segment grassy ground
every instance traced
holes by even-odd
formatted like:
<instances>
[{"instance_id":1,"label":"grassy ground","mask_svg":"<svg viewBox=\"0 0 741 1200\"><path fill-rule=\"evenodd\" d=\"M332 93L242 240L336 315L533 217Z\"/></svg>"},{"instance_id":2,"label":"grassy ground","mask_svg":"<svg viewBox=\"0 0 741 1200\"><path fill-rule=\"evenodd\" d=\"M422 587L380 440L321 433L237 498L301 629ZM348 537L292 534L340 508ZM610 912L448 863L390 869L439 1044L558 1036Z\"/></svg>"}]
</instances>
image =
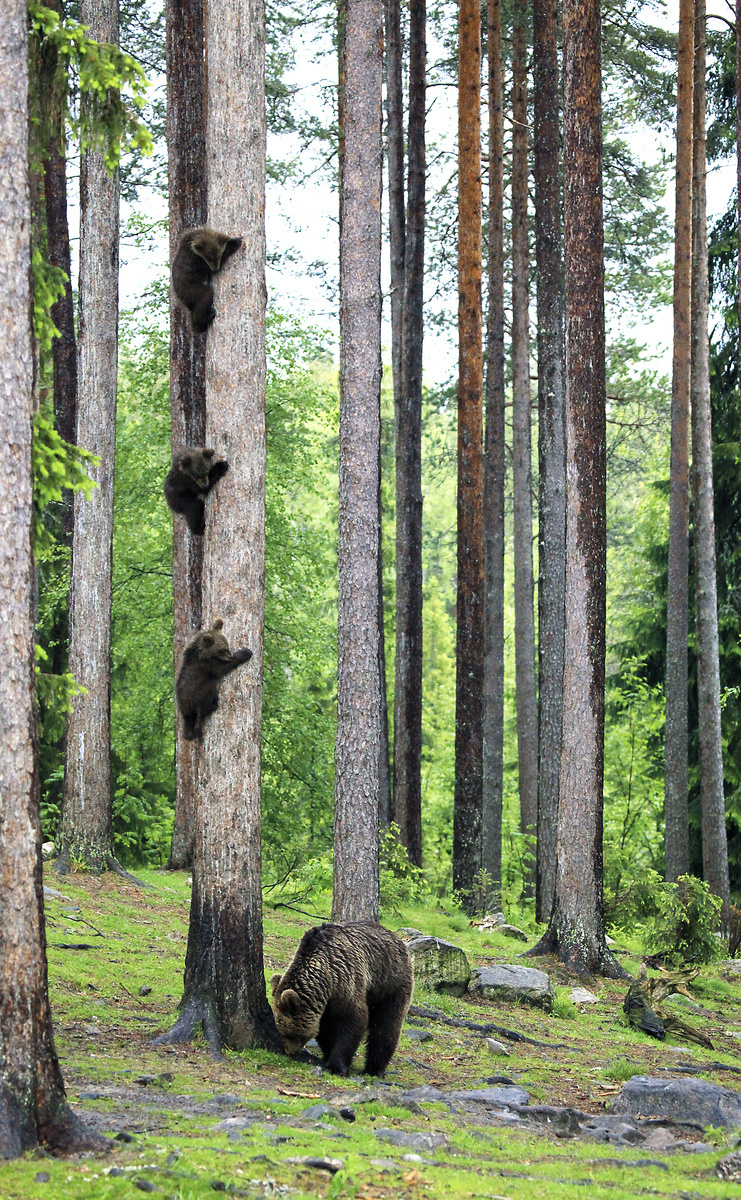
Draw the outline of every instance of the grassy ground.
<instances>
[{"instance_id":1,"label":"grassy ground","mask_svg":"<svg viewBox=\"0 0 741 1200\"><path fill-rule=\"evenodd\" d=\"M108 1156L57 1160L36 1154L0 1167L1 1200L52 1198L116 1200L143 1192L189 1200L224 1191L251 1197L310 1196L367 1200L481 1197L532 1200L583 1196L585 1186L614 1199L637 1196L727 1198L741 1190L715 1178L715 1162L737 1144L728 1130L706 1131L705 1141L717 1145L715 1153L658 1153L639 1146L629 1149L511 1128L482 1112L450 1113L443 1104L424 1105L421 1114L393 1104L396 1090L362 1079L340 1080L266 1052L232 1053L213 1063L203 1044L152 1049L149 1040L172 1023L180 996L188 923L189 889L185 874L143 873L153 888L143 891L113 875L46 880L65 897L47 897L50 982L57 1043L71 1102L103 1131L122 1135ZM529 1091L532 1102L567 1104L592 1113L602 1110L630 1074L669 1072L679 1063L716 1063L706 1077L741 1091L741 1080L717 1064L741 1065L741 1046L731 1031L741 1032L741 979L721 965L706 970L694 991L704 1013L681 1011L714 1039L714 1051L653 1041L628 1027L621 1011L626 984L594 981L600 1003L578 1012L566 1000L575 981L558 975L560 1019L526 1007L418 994L414 1002L435 1005L450 1015L497 1023L549 1044L545 1047L512 1044L510 1058L492 1057L480 1035L436 1022L423 1022L433 1039L417 1043L404 1034L386 1081L410 1089L426 1082L445 1089L481 1087L489 1076L504 1074ZM392 928L407 924L455 942L466 950L472 965L515 960L522 944L470 928L459 913L410 908L384 922ZM286 966L311 919L287 909L265 909L266 976ZM377 1129L446 1134L449 1145L411 1157L374 1136ZM306 1107L323 1102L352 1107L356 1120L301 1118ZM306 1157L341 1160L341 1168L322 1169L290 1160ZM213 1128L227 1117L247 1117L246 1127L231 1133ZM627 954L620 960L634 973L639 960ZM86 951L59 948L84 943Z\"/></svg>"}]
</instances>

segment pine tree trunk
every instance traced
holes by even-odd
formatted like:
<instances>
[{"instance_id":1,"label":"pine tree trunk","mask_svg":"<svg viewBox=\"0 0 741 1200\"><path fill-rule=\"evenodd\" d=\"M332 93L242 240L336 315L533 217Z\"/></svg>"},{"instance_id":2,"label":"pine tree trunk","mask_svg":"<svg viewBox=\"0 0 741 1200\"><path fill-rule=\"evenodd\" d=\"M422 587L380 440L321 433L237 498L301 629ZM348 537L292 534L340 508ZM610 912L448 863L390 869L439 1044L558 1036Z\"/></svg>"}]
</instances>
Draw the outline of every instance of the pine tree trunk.
<instances>
[{"instance_id":1,"label":"pine tree trunk","mask_svg":"<svg viewBox=\"0 0 741 1200\"><path fill-rule=\"evenodd\" d=\"M692 249L692 367L691 388L692 410L692 472L694 519L695 593L697 648L698 729L700 749L703 875L712 893L722 899L724 924L728 922L730 901L721 726L712 445L708 324L708 266L706 176L706 29L705 0L696 0L695 12Z\"/></svg>"},{"instance_id":2,"label":"pine tree trunk","mask_svg":"<svg viewBox=\"0 0 741 1200\"><path fill-rule=\"evenodd\" d=\"M453 884L456 891L471 894L481 864L481 843L483 776L484 594L482 398L483 388L481 280L481 230L482 207L480 141L480 8L474 0L459 0L458 189L458 322L459 344L458 419L456 718L453 863Z\"/></svg>"},{"instance_id":3,"label":"pine tree trunk","mask_svg":"<svg viewBox=\"0 0 741 1200\"><path fill-rule=\"evenodd\" d=\"M694 20L694 0L680 0L678 63L674 303L674 331L671 419L671 441L667 607L665 764L665 876L671 882L689 871L688 810L688 718L687 714L688 668L689 474L691 259Z\"/></svg>"},{"instance_id":4,"label":"pine tree trunk","mask_svg":"<svg viewBox=\"0 0 741 1200\"><path fill-rule=\"evenodd\" d=\"M395 817L412 864L422 866L421 794L423 605L421 461L425 192L426 17L426 0L410 0L408 168L408 199L406 225L404 295L402 333L401 392L397 408L396 475L396 657L394 739L394 795Z\"/></svg>"},{"instance_id":5,"label":"pine tree trunk","mask_svg":"<svg viewBox=\"0 0 741 1200\"><path fill-rule=\"evenodd\" d=\"M265 410L265 244L264 215L266 136L264 93L264 10L260 0L226 0L217 8L209 5L205 19L209 225L244 239L244 245L215 280L216 319L206 336L206 440L231 464L228 474L210 499L204 541L203 616L208 627L220 616L232 649L249 646L254 658L222 682L218 710L210 718L196 752L196 835L190 922L180 1019L163 1041L185 1041L200 1023L213 1051L261 1046L278 1051L282 1046L266 996L263 966L260 775L264 602Z\"/></svg>"},{"instance_id":6,"label":"pine tree trunk","mask_svg":"<svg viewBox=\"0 0 741 1200\"><path fill-rule=\"evenodd\" d=\"M501 0L488 0L487 11L488 42L489 158L488 283L486 407L484 471L485 635L483 746L482 863L491 880L492 906L498 906L501 895L501 862L503 783L504 629L504 587L505 403L503 199L503 110Z\"/></svg>"},{"instance_id":7,"label":"pine tree trunk","mask_svg":"<svg viewBox=\"0 0 741 1200\"><path fill-rule=\"evenodd\" d=\"M170 254L172 261L181 230L206 224L205 84L203 0L168 0L166 13L167 35L167 112ZM191 335L188 314L170 297L170 398L173 453L187 445L204 445L206 419L205 338ZM203 539L192 535L182 515L173 516L173 563L174 661L176 673L187 639L202 626ZM182 870L192 866L195 831L194 822L195 744L184 739L181 722L176 719L176 799L169 868Z\"/></svg>"},{"instance_id":8,"label":"pine tree trunk","mask_svg":"<svg viewBox=\"0 0 741 1200\"><path fill-rule=\"evenodd\" d=\"M565 608L566 612L563 726L555 897L549 928L534 952L557 951L559 959L577 973L624 974L606 946L603 915L602 866L606 564L606 463L604 287L602 198L601 64L599 0L565 0L563 11L564 74L564 134L566 470L567 479Z\"/></svg>"},{"instance_id":9,"label":"pine tree trunk","mask_svg":"<svg viewBox=\"0 0 741 1200\"><path fill-rule=\"evenodd\" d=\"M539 702L539 731L536 914L538 921L549 921L555 886L560 762L561 758L564 656L565 516L566 491L565 478L562 252L560 205L560 162L558 28L558 12L555 0L533 0L535 241L537 290L539 436L539 581L538 594Z\"/></svg>"},{"instance_id":10,"label":"pine tree trunk","mask_svg":"<svg viewBox=\"0 0 741 1200\"><path fill-rule=\"evenodd\" d=\"M378 919L378 808L380 732L381 721L378 658L378 477L380 426L381 349L380 338L381 310L381 128L383 11L380 0L347 0L344 48L344 150L341 186L340 297L340 436L339 503L338 685L335 793L333 920Z\"/></svg>"},{"instance_id":11,"label":"pine tree trunk","mask_svg":"<svg viewBox=\"0 0 741 1200\"><path fill-rule=\"evenodd\" d=\"M74 698L68 723L63 809L56 841L57 870L68 871L71 860L79 860L95 871L117 866L112 851L112 801L110 747L110 652L113 509L118 343L119 173L109 174L99 148L84 151L80 171L80 213L79 343L78 444L100 457L100 465L90 470L98 485L88 501L81 492L75 495L70 615L69 670L87 692ZM118 0L81 0L80 18L96 40L112 43L118 42Z\"/></svg>"},{"instance_id":12,"label":"pine tree trunk","mask_svg":"<svg viewBox=\"0 0 741 1200\"><path fill-rule=\"evenodd\" d=\"M532 541L532 475L530 371L528 294L529 288L527 48L526 6L519 0L514 10L512 71L513 75L512 98L513 125L512 144L512 352L513 374L513 522L516 686L520 829L522 834L534 838L537 826L538 730L535 671L534 590ZM534 860L525 871L525 887L530 893L534 882Z\"/></svg>"},{"instance_id":13,"label":"pine tree trunk","mask_svg":"<svg viewBox=\"0 0 741 1200\"><path fill-rule=\"evenodd\" d=\"M404 182L405 166L403 112L403 42L401 28L400 0L384 0L386 71L387 144L390 268L391 346L393 386L395 405L395 426L399 421L398 405L402 392L402 331L404 296L405 258L405 193Z\"/></svg>"},{"instance_id":14,"label":"pine tree trunk","mask_svg":"<svg viewBox=\"0 0 741 1200\"><path fill-rule=\"evenodd\" d=\"M0 475L0 602L3 618L0 622L0 735L4 751L0 765L0 1094L0 1158L14 1158L41 1143L62 1153L101 1147L102 1139L89 1136L69 1109L54 1044L48 994L40 845L32 607L34 570L31 549L32 495L31 440L32 418L32 347L30 317L30 212L28 182L28 117L27 12L25 3L11 0L4 6L0 53L2 171L0 175L0 235L4 252L0 258L0 284L4 301L0 321Z\"/></svg>"},{"instance_id":15,"label":"pine tree trunk","mask_svg":"<svg viewBox=\"0 0 741 1200\"><path fill-rule=\"evenodd\" d=\"M736 0L735 24L736 40L736 146L737 168L737 228L741 230L741 0ZM738 303L738 328L741 329L741 237L737 237L738 244L737 249L738 260L737 275ZM741 409L739 415L739 438L741 441ZM741 357L741 345L738 352ZM738 399L741 400L741 391Z\"/></svg>"},{"instance_id":16,"label":"pine tree trunk","mask_svg":"<svg viewBox=\"0 0 741 1200\"><path fill-rule=\"evenodd\" d=\"M379 832L387 830L393 818L388 709L385 640L383 578L383 548L381 482L382 465L379 440L378 487L378 607L377 611L378 631L378 656L380 699L380 739L378 813Z\"/></svg>"}]
</instances>

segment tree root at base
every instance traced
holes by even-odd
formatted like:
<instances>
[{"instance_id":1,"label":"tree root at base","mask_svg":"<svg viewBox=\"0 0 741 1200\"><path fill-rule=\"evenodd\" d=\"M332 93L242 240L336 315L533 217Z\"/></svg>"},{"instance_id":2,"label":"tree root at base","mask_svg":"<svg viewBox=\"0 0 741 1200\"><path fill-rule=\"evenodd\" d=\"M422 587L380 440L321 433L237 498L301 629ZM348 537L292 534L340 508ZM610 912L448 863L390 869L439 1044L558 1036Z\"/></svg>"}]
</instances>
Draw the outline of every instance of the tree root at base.
<instances>
[{"instance_id":1,"label":"tree root at base","mask_svg":"<svg viewBox=\"0 0 741 1200\"><path fill-rule=\"evenodd\" d=\"M150 884L140 879L129 872L121 865L111 852L100 858L93 859L87 864L91 873L100 875L108 869L130 882L142 888L152 888ZM68 847L60 853L53 864L53 868L58 875L65 876L71 874L71 853Z\"/></svg>"},{"instance_id":2,"label":"tree root at base","mask_svg":"<svg viewBox=\"0 0 741 1200\"><path fill-rule=\"evenodd\" d=\"M182 1012L171 1029L167 1032L160 1035L152 1041L151 1046L184 1044L192 1040L200 1025L213 1060L222 1060L222 1049L223 1041L221 1024L208 1000L197 997L193 997L184 1004Z\"/></svg>"}]
</instances>

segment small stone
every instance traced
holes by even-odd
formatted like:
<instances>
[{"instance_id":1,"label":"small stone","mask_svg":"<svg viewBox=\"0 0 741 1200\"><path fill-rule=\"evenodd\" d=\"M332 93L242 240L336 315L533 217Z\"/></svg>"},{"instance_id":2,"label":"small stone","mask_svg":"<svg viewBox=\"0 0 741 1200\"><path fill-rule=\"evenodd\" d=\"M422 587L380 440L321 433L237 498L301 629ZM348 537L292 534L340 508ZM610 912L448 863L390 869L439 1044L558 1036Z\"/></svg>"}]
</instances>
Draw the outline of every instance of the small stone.
<instances>
[{"instance_id":1,"label":"small stone","mask_svg":"<svg viewBox=\"0 0 741 1200\"><path fill-rule=\"evenodd\" d=\"M333 1174L345 1168L345 1160L337 1158L322 1158L309 1156L287 1157L284 1162L294 1165L329 1171Z\"/></svg>"},{"instance_id":2,"label":"small stone","mask_svg":"<svg viewBox=\"0 0 741 1200\"><path fill-rule=\"evenodd\" d=\"M425 936L422 931L411 927L402 927L396 931L397 935L404 941Z\"/></svg>"},{"instance_id":3,"label":"small stone","mask_svg":"<svg viewBox=\"0 0 741 1200\"><path fill-rule=\"evenodd\" d=\"M47 1172L38 1172L34 1178L34 1182L39 1184L44 1183L48 1183L50 1180L50 1174Z\"/></svg>"},{"instance_id":4,"label":"small stone","mask_svg":"<svg viewBox=\"0 0 741 1200\"><path fill-rule=\"evenodd\" d=\"M422 1029L409 1029L405 1031L407 1039L411 1041L415 1041L420 1043L433 1040L433 1036L429 1031Z\"/></svg>"},{"instance_id":5,"label":"small stone","mask_svg":"<svg viewBox=\"0 0 741 1200\"><path fill-rule=\"evenodd\" d=\"M213 1102L221 1106L238 1104L240 1102L240 1098L236 1094L230 1093L220 1093L213 1096Z\"/></svg>"},{"instance_id":6,"label":"small stone","mask_svg":"<svg viewBox=\"0 0 741 1200\"><path fill-rule=\"evenodd\" d=\"M402 1160L407 1162L422 1163L425 1161L423 1159L420 1155L412 1153L407 1153L402 1156Z\"/></svg>"},{"instance_id":7,"label":"small stone","mask_svg":"<svg viewBox=\"0 0 741 1200\"><path fill-rule=\"evenodd\" d=\"M43 861L48 861L53 857L54 851L54 842L44 842L41 847L42 857ZM42 1180L44 1183L46 1180Z\"/></svg>"},{"instance_id":8,"label":"small stone","mask_svg":"<svg viewBox=\"0 0 741 1200\"><path fill-rule=\"evenodd\" d=\"M510 1051L501 1042L493 1038L487 1037L485 1041L490 1054L500 1056L510 1056Z\"/></svg>"},{"instance_id":9,"label":"small stone","mask_svg":"<svg viewBox=\"0 0 741 1200\"><path fill-rule=\"evenodd\" d=\"M132 1182L136 1188L146 1193L154 1193L160 1189L154 1184L147 1180L141 1179L134 1179Z\"/></svg>"},{"instance_id":10,"label":"small stone","mask_svg":"<svg viewBox=\"0 0 741 1200\"><path fill-rule=\"evenodd\" d=\"M445 1099L444 1093L439 1089L430 1085L422 1085L415 1088L405 1090L398 1099L410 1101L411 1100L419 1102L437 1102Z\"/></svg>"},{"instance_id":11,"label":"small stone","mask_svg":"<svg viewBox=\"0 0 741 1200\"><path fill-rule=\"evenodd\" d=\"M101 1031L99 1030L97 1026L91 1025L87 1025L82 1028L84 1033L90 1036L99 1036Z\"/></svg>"},{"instance_id":12,"label":"small stone","mask_svg":"<svg viewBox=\"0 0 741 1200\"><path fill-rule=\"evenodd\" d=\"M125 1173L123 1169L116 1167L111 1167L108 1173L110 1177L124 1177L126 1173Z\"/></svg>"},{"instance_id":13,"label":"small stone","mask_svg":"<svg viewBox=\"0 0 741 1200\"><path fill-rule=\"evenodd\" d=\"M495 927L494 931L499 934L514 939L524 941L528 941L528 935L518 927L505 923Z\"/></svg>"},{"instance_id":14,"label":"small stone","mask_svg":"<svg viewBox=\"0 0 741 1200\"><path fill-rule=\"evenodd\" d=\"M400 1130L383 1128L374 1131L375 1136L380 1140L401 1147L407 1147L411 1149L432 1151L437 1148L448 1145L448 1138L442 1133L429 1133L417 1132L407 1133Z\"/></svg>"},{"instance_id":15,"label":"small stone","mask_svg":"<svg viewBox=\"0 0 741 1200\"><path fill-rule=\"evenodd\" d=\"M125 1131L119 1131L115 1136L115 1140L119 1141L123 1143L129 1144L134 1142L134 1137L129 1133Z\"/></svg>"},{"instance_id":16,"label":"small stone","mask_svg":"<svg viewBox=\"0 0 741 1200\"><path fill-rule=\"evenodd\" d=\"M354 1111L351 1107L343 1107L339 1109L340 1117L344 1120L351 1123L356 1120L356 1115Z\"/></svg>"},{"instance_id":17,"label":"small stone","mask_svg":"<svg viewBox=\"0 0 741 1200\"><path fill-rule=\"evenodd\" d=\"M398 1163L394 1160L387 1158L371 1158L370 1161L371 1165L382 1171L394 1170L398 1171L400 1169Z\"/></svg>"},{"instance_id":18,"label":"small stone","mask_svg":"<svg viewBox=\"0 0 741 1200\"><path fill-rule=\"evenodd\" d=\"M220 1192L224 1192L227 1190L227 1186L225 1182L221 1180L212 1180L210 1183L210 1187L215 1191Z\"/></svg>"},{"instance_id":19,"label":"small stone","mask_svg":"<svg viewBox=\"0 0 741 1200\"><path fill-rule=\"evenodd\" d=\"M79 1093L79 1100L97 1100L105 1098L104 1093L94 1090L87 1090Z\"/></svg>"},{"instance_id":20,"label":"small stone","mask_svg":"<svg viewBox=\"0 0 741 1200\"><path fill-rule=\"evenodd\" d=\"M141 1086L148 1086L157 1082L158 1077L155 1075L141 1075L133 1080L134 1083Z\"/></svg>"},{"instance_id":21,"label":"small stone","mask_svg":"<svg viewBox=\"0 0 741 1200\"><path fill-rule=\"evenodd\" d=\"M158 1080L162 1083L168 1084L173 1082L175 1077L173 1072L161 1072L158 1077Z\"/></svg>"},{"instance_id":22,"label":"small stone","mask_svg":"<svg viewBox=\"0 0 741 1200\"><path fill-rule=\"evenodd\" d=\"M580 987L575 987L570 993L570 998L574 1004L593 1004L599 1002L599 998L586 988Z\"/></svg>"},{"instance_id":23,"label":"small stone","mask_svg":"<svg viewBox=\"0 0 741 1200\"><path fill-rule=\"evenodd\" d=\"M165 1166L169 1168L174 1166L178 1162L181 1154L177 1151L171 1151L168 1155L165 1161Z\"/></svg>"},{"instance_id":24,"label":"small stone","mask_svg":"<svg viewBox=\"0 0 741 1200\"><path fill-rule=\"evenodd\" d=\"M150 994L152 990L151 986L146 985L142 985L139 990L139 995L143 997Z\"/></svg>"},{"instance_id":25,"label":"small stone","mask_svg":"<svg viewBox=\"0 0 741 1200\"><path fill-rule=\"evenodd\" d=\"M324 1117L332 1117L336 1118L340 1116L339 1110L331 1105L325 1104L316 1104L307 1108L300 1114L303 1119L314 1120L318 1120Z\"/></svg>"}]
</instances>

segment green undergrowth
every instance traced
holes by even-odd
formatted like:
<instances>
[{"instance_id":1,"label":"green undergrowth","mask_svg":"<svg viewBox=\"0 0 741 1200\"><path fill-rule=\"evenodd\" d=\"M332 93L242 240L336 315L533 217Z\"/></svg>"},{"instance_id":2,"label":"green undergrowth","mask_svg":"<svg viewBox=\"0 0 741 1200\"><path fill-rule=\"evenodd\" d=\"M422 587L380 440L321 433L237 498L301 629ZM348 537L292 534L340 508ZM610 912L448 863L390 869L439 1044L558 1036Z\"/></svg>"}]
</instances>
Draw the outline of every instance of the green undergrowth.
<instances>
[{"instance_id":1,"label":"green undergrowth","mask_svg":"<svg viewBox=\"0 0 741 1200\"><path fill-rule=\"evenodd\" d=\"M741 980L722 962L704 968L692 992L704 1015L689 1007L680 1014L712 1036L714 1049L651 1040L629 1026L622 1011L625 982L571 979L554 961L517 959L527 946L472 927L458 909L418 905L383 914L389 928L414 927L462 946L472 965L515 961L547 971L557 989L556 1012L415 990L414 1003L439 1010L442 1017L495 1026L533 1040L521 1043L501 1034L509 1056L492 1055L479 1031L411 1015L383 1086L359 1076L345 1081L263 1050L229 1053L214 1063L201 1039L181 1047L152 1047L151 1038L172 1025L181 993L190 893L189 876L144 870L145 890L115 876L72 875L61 880L48 870L46 884L63 895L46 895L51 997L56 1039L71 1103L111 1137L123 1132L131 1141L113 1141L109 1155L56 1160L36 1153L0 1167L0 1200L131 1197L154 1187L157 1196L188 1200L224 1192L252 1197L307 1196L360 1200L434 1197L561 1198L583 1196L585 1187L614 1198L642 1195L727 1198L732 1186L714 1177L715 1162L737 1144L734 1131L705 1133L713 1152L670 1155L638 1146L625 1149L504 1126L481 1113L452 1112L442 1103L424 1104L418 1113L398 1104L399 1091L428 1083L445 1091L481 1087L500 1075L526 1089L532 1103L566 1104L591 1113L605 1108L631 1074L660 1074L692 1062L706 1078L741 1091L741 1077L724 1071L723 1064L740 1067ZM265 908L265 976L288 965L303 931L329 912L328 896L296 905L305 912L273 905L279 898L268 893ZM434 1151L399 1148L376 1138L376 1130L445 1134L449 1144ZM352 1107L356 1120L301 1118L304 1109L319 1102ZM222 1118L256 1112L258 1123L233 1137L215 1127ZM598 997L598 1004L578 1006L569 998L572 987L585 982ZM290 1161L304 1157L342 1160L336 1173ZM635 948L626 944L620 962L638 965ZM408 1036L422 1029L432 1034L430 1041Z\"/></svg>"}]
</instances>

